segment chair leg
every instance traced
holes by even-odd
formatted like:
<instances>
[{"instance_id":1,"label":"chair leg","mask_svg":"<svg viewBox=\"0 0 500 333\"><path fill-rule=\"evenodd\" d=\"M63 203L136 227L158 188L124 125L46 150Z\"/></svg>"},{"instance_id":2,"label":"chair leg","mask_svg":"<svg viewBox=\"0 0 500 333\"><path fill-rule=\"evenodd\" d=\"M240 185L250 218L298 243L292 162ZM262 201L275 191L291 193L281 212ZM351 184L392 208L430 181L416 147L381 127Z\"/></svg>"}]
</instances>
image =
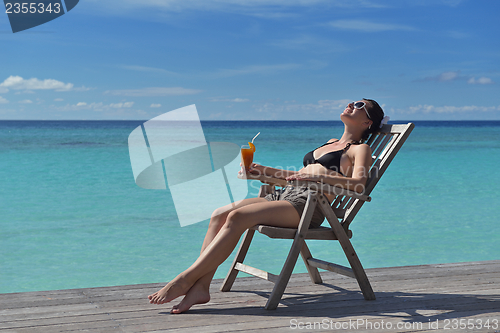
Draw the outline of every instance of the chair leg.
<instances>
[{"instance_id":1,"label":"chair leg","mask_svg":"<svg viewBox=\"0 0 500 333\"><path fill-rule=\"evenodd\" d=\"M320 284L323 282L320 274L318 269L317 268L310 265L309 264L307 260L313 257L312 256L312 255L305 241L304 240L300 253L305 265L310 277L312 282L316 284Z\"/></svg>"},{"instance_id":2,"label":"chair leg","mask_svg":"<svg viewBox=\"0 0 500 333\"><path fill-rule=\"evenodd\" d=\"M340 242L349 261L354 274L357 280L361 290L366 301L367 300L375 300L376 298L370 283L363 267L351 243L346 236L346 239Z\"/></svg>"},{"instance_id":3,"label":"chair leg","mask_svg":"<svg viewBox=\"0 0 500 333\"><path fill-rule=\"evenodd\" d=\"M246 232L244 237L241 243L230 269L220 289L220 290L224 292L230 290L236 278L239 271L235 268L237 263L243 263L254 235L255 230L249 228Z\"/></svg>"},{"instance_id":4,"label":"chair leg","mask_svg":"<svg viewBox=\"0 0 500 333\"><path fill-rule=\"evenodd\" d=\"M350 264L359 286L364 296L365 300L375 300L376 298L370 283L363 267L349 239L345 236L345 239L339 241ZM345 230L343 234L345 235Z\"/></svg>"},{"instance_id":5,"label":"chair leg","mask_svg":"<svg viewBox=\"0 0 500 333\"><path fill-rule=\"evenodd\" d=\"M368 300L375 300L375 295L360 261L345 231L330 207L326 200L320 200L319 201L320 206L335 234L348 260L362 292L365 299Z\"/></svg>"},{"instance_id":6,"label":"chair leg","mask_svg":"<svg viewBox=\"0 0 500 333\"><path fill-rule=\"evenodd\" d=\"M271 293L265 306L265 310L275 310L277 307L283 295L292 273L299 255L304 239L300 237L296 237L292 244L291 249L289 253L285 263Z\"/></svg>"},{"instance_id":7,"label":"chair leg","mask_svg":"<svg viewBox=\"0 0 500 333\"><path fill-rule=\"evenodd\" d=\"M276 309L285 290L294 268L300 252L305 242L305 235L309 227L312 216L317 203L316 194L312 194L310 193L307 200L294 240L284 265L277 281L276 282L272 292L265 306L265 310L272 310Z\"/></svg>"}]
</instances>

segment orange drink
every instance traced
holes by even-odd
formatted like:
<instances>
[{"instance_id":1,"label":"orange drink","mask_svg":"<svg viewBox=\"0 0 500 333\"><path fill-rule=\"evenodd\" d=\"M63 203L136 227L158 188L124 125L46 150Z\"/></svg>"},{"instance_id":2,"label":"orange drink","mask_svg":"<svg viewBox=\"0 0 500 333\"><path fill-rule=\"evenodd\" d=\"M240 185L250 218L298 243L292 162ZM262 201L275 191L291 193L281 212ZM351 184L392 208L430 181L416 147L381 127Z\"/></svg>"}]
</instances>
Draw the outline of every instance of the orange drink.
<instances>
[{"instance_id":1,"label":"orange drink","mask_svg":"<svg viewBox=\"0 0 500 333\"><path fill-rule=\"evenodd\" d=\"M248 172L251 164L252 164L253 160L253 156L255 151L255 146L253 143L249 142L249 146L245 145L241 146L241 155L243 167L244 167L246 172Z\"/></svg>"}]
</instances>

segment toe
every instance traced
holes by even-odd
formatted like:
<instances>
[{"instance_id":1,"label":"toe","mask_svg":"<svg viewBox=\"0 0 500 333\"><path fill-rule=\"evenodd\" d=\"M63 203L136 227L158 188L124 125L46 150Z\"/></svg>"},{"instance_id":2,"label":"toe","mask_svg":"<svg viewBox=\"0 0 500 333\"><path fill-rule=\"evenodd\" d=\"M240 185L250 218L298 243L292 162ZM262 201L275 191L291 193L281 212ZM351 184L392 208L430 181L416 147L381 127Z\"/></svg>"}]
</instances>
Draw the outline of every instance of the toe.
<instances>
[{"instance_id":1,"label":"toe","mask_svg":"<svg viewBox=\"0 0 500 333\"><path fill-rule=\"evenodd\" d=\"M181 307L178 305L176 306L175 306L171 309L170 313L175 314L180 314L188 310L189 308L186 309Z\"/></svg>"}]
</instances>

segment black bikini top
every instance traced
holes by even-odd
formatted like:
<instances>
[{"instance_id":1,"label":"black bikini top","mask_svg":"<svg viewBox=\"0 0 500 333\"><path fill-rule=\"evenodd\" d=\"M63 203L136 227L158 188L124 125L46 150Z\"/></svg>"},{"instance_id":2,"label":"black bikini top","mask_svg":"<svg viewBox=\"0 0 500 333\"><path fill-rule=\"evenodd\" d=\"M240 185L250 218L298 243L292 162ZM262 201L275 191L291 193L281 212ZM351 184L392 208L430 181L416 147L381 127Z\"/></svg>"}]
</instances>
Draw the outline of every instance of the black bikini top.
<instances>
[{"instance_id":1,"label":"black bikini top","mask_svg":"<svg viewBox=\"0 0 500 333\"><path fill-rule=\"evenodd\" d=\"M344 149L323 154L319 159L314 159L314 152L321 147L340 141L338 140L332 142L326 143L319 147L309 152L304 156L303 163L304 167L310 164L314 164L318 163L328 169L339 173L343 175L343 174L340 170L340 163L342 155L348 150L352 143L349 143L348 143Z\"/></svg>"}]
</instances>

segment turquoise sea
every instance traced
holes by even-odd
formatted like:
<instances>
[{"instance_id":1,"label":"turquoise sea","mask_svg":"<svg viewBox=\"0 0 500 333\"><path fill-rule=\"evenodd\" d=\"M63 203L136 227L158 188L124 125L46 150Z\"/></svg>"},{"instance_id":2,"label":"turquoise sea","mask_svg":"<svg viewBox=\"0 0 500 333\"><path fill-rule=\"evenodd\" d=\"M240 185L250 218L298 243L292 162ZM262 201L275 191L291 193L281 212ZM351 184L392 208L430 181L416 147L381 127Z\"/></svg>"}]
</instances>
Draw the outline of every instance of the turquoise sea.
<instances>
[{"instance_id":1,"label":"turquoise sea","mask_svg":"<svg viewBox=\"0 0 500 333\"><path fill-rule=\"evenodd\" d=\"M169 191L140 189L134 182L127 146L128 135L143 121L0 121L0 293L162 282L170 280L194 261L198 255L208 221L180 228ZM500 122L417 122L414 131L372 194L373 200L365 205L351 226L354 234L352 241L365 268L500 259L500 172ZM270 166L300 167L303 154L332 138L341 136L343 128L341 122L222 122L202 122L207 141L223 141L244 144L259 132L255 161ZM285 258L290 243L257 236L248 259L250 264L258 261L260 267L276 273ZM347 264L338 246L312 242L311 251L320 258L338 258L337 263ZM217 272L216 278L225 277L232 256ZM295 271L306 272L303 264L299 262ZM198 201L209 194L196 193Z\"/></svg>"}]
</instances>

